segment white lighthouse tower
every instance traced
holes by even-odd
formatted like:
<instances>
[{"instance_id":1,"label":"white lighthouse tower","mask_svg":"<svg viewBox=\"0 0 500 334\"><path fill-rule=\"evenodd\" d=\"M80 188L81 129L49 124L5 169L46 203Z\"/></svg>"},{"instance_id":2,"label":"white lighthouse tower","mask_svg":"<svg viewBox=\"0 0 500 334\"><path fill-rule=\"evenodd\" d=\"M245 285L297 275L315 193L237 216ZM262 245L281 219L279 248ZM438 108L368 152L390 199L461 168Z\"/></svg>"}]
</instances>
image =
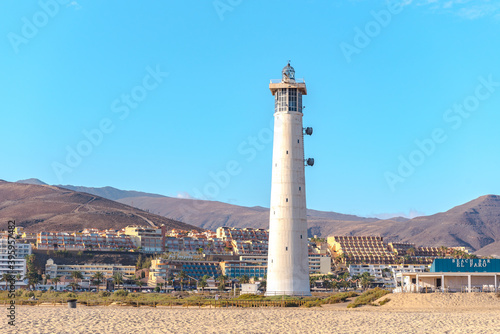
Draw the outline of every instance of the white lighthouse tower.
<instances>
[{"instance_id":1,"label":"white lighthouse tower","mask_svg":"<svg viewBox=\"0 0 500 334\"><path fill-rule=\"evenodd\" d=\"M289 64L283 68L281 81L272 79L269 87L275 98L273 158L272 167L272 179L270 213L267 284L266 295L310 295L309 278L307 227L306 213L305 178L304 171L305 165L314 165L314 159L304 159L304 147L303 140L304 134L312 135L312 128L303 129L302 120L303 113L302 96L308 94L304 80L295 80L295 71Z\"/></svg>"}]
</instances>

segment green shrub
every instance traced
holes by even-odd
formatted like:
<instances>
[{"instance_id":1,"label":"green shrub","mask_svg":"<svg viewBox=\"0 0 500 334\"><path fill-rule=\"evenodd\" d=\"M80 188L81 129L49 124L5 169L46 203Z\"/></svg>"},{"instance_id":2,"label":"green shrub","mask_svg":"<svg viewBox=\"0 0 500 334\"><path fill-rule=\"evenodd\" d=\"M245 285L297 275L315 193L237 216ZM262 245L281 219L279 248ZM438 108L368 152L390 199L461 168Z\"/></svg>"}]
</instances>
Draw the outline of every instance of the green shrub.
<instances>
[{"instance_id":1,"label":"green shrub","mask_svg":"<svg viewBox=\"0 0 500 334\"><path fill-rule=\"evenodd\" d=\"M379 305L383 306L381 305L384 305L390 301L390 300L389 298L385 298L385 299L380 301L379 304Z\"/></svg>"},{"instance_id":2,"label":"green shrub","mask_svg":"<svg viewBox=\"0 0 500 334\"><path fill-rule=\"evenodd\" d=\"M31 297L35 296L35 293L32 291L25 291L24 296L27 297Z\"/></svg>"},{"instance_id":3,"label":"green shrub","mask_svg":"<svg viewBox=\"0 0 500 334\"><path fill-rule=\"evenodd\" d=\"M344 302L349 298L358 296L359 295L355 292L341 292L343 293L338 293L327 298L324 301L325 304L334 304Z\"/></svg>"},{"instance_id":4,"label":"green shrub","mask_svg":"<svg viewBox=\"0 0 500 334\"><path fill-rule=\"evenodd\" d=\"M114 296L121 297L125 297L129 294L128 291L124 290L118 290L114 292ZM136 297L135 294L131 294L131 297Z\"/></svg>"},{"instance_id":5,"label":"green shrub","mask_svg":"<svg viewBox=\"0 0 500 334\"><path fill-rule=\"evenodd\" d=\"M75 298L78 296L74 293L70 292L66 294L66 297L71 298Z\"/></svg>"},{"instance_id":6,"label":"green shrub","mask_svg":"<svg viewBox=\"0 0 500 334\"><path fill-rule=\"evenodd\" d=\"M100 298L101 297L105 297L103 298L108 297L111 295L111 294L112 293L107 291L103 291L99 293Z\"/></svg>"},{"instance_id":7,"label":"green shrub","mask_svg":"<svg viewBox=\"0 0 500 334\"><path fill-rule=\"evenodd\" d=\"M253 294L243 294L239 296L238 295L237 299L242 300L254 300L263 299L263 296L261 296Z\"/></svg>"},{"instance_id":8,"label":"green shrub","mask_svg":"<svg viewBox=\"0 0 500 334\"><path fill-rule=\"evenodd\" d=\"M308 301L302 306L306 308L315 307L320 307L323 303L323 301L319 299L312 301Z\"/></svg>"},{"instance_id":9,"label":"green shrub","mask_svg":"<svg viewBox=\"0 0 500 334\"><path fill-rule=\"evenodd\" d=\"M294 301L285 301L284 306L287 307L299 307L300 305L298 300ZM318 299L316 302L319 302L319 305L321 305L321 300Z\"/></svg>"},{"instance_id":10,"label":"green shrub","mask_svg":"<svg viewBox=\"0 0 500 334\"><path fill-rule=\"evenodd\" d=\"M384 290L377 287L377 288L372 289L365 292L361 295L355 299L356 300L352 303L348 304L347 308L353 308L357 307L361 305L365 305L370 304L374 301L391 292L387 291L389 290Z\"/></svg>"}]
</instances>

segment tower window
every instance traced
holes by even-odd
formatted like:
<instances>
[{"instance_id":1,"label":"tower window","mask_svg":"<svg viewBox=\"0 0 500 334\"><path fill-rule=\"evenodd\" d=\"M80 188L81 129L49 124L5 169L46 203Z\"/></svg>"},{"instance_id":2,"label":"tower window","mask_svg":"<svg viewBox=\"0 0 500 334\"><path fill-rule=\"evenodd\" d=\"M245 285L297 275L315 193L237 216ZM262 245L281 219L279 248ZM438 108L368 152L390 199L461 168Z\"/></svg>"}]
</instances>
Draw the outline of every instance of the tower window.
<instances>
[{"instance_id":1,"label":"tower window","mask_svg":"<svg viewBox=\"0 0 500 334\"><path fill-rule=\"evenodd\" d=\"M288 247L286 247L286 251L288 251Z\"/></svg>"},{"instance_id":2,"label":"tower window","mask_svg":"<svg viewBox=\"0 0 500 334\"><path fill-rule=\"evenodd\" d=\"M300 140L298 138L297 143L300 143Z\"/></svg>"},{"instance_id":3,"label":"tower window","mask_svg":"<svg viewBox=\"0 0 500 334\"><path fill-rule=\"evenodd\" d=\"M288 154L288 151L286 151L286 154Z\"/></svg>"},{"instance_id":4,"label":"tower window","mask_svg":"<svg viewBox=\"0 0 500 334\"><path fill-rule=\"evenodd\" d=\"M275 167L277 167L277 163L275 163Z\"/></svg>"},{"instance_id":5,"label":"tower window","mask_svg":"<svg viewBox=\"0 0 500 334\"><path fill-rule=\"evenodd\" d=\"M302 239L302 235L300 235L300 239Z\"/></svg>"},{"instance_id":6,"label":"tower window","mask_svg":"<svg viewBox=\"0 0 500 334\"><path fill-rule=\"evenodd\" d=\"M299 185L299 191L301 191L301 187Z\"/></svg>"},{"instance_id":7,"label":"tower window","mask_svg":"<svg viewBox=\"0 0 500 334\"><path fill-rule=\"evenodd\" d=\"M288 202L288 198L286 198L286 202Z\"/></svg>"}]
</instances>

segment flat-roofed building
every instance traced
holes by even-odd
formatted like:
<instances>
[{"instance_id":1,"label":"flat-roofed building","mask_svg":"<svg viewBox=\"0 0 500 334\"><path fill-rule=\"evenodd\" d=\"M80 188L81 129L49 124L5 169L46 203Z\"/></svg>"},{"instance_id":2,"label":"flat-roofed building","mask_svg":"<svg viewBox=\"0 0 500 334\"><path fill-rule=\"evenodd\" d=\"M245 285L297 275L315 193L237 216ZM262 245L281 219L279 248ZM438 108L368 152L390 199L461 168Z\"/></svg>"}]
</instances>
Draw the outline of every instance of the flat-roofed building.
<instances>
[{"instance_id":1,"label":"flat-roofed building","mask_svg":"<svg viewBox=\"0 0 500 334\"><path fill-rule=\"evenodd\" d=\"M332 236L327 238L330 247L332 252L332 256L344 258L345 263L364 264L392 264L396 263L395 253L389 250L387 244L384 243L382 237L374 236Z\"/></svg>"},{"instance_id":2,"label":"flat-roofed building","mask_svg":"<svg viewBox=\"0 0 500 334\"><path fill-rule=\"evenodd\" d=\"M37 234L37 249L44 250L72 250L74 251L85 250L110 251L115 250L130 250L135 247L130 236L118 234L116 231L110 230L101 231L96 229L86 229L81 232L68 233L64 232L41 232Z\"/></svg>"},{"instance_id":3,"label":"flat-roofed building","mask_svg":"<svg viewBox=\"0 0 500 334\"><path fill-rule=\"evenodd\" d=\"M169 278L173 276L182 270L182 264L178 262L169 260L163 258L159 258L151 261L151 265L149 269L149 285L156 285L156 283L162 283L166 282Z\"/></svg>"},{"instance_id":4,"label":"flat-roofed building","mask_svg":"<svg viewBox=\"0 0 500 334\"><path fill-rule=\"evenodd\" d=\"M261 278L267 275L267 265L268 257L265 255L259 255L255 254L253 255L241 255L238 260L230 260L221 262L222 272L229 277L234 278L244 275L251 277L257 277ZM327 274L331 272L331 257L323 254L309 254L308 261L309 259L309 274Z\"/></svg>"},{"instance_id":5,"label":"flat-roofed building","mask_svg":"<svg viewBox=\"0 0 500 334\"><path fill-rule=\"evenodd\" d=\"M309 261L309 273L312 274L327 274L331 273L331 258L330 256L325 254L321 254L309 253L308 257Z\"/></svg>"},{"instance_id":6,"label":"flat-roofed building","mask_svg":"<svg viewBox=\"0 0 500 334\"><path fill-rule=\"evenodd\" d=\"M402 273L421 273L429 270L429 266L427 265L408 264L402 265L371 264L370 264L349 264L349 274L352 276L360 276L366 272L374 279L373 283L384 285L387 287L396 287L395 279L395 275Z\"/></svg>"},{"instance_id":7,"label":"flat-roofed building","mask_svg":"<svg viewBox=\"0 0 500 334\"><path fill-rule=\"evenodd\" d=\"M0 278L5 274L10 274L17 280L15 282L16 289L26 285L27 281L23 279L26 274L26 256L31 254L32 250L30 244L21 243L19 239L10 239L15 241L13 249L9 249L9 239L7 238L0 238ZM4 281L0 283L0 287L4 287L8 283ZM9 255L13 256L15 257L9 259ZM17 276L22 279L16 279Z\"/></svg>"},{"instance_id":8,"label":"flat-roofed building","mask_svg":"<svg viewBox=\"0 0 500 334\"><path fill-rule=\"evenodd\" d=\"M72 272L76 271L80 271L82 273L83 279L88 280L94 276L96 272L102 272L105 278L112 278L115 273L120 273L125 276L131 276L135 275L135 266L130 266L118 264L56 264L53 259L48 259L46 263L45 269L45 273L51 275L49 276L53 278L58 276L67 277L71 276Z\"/></svg>"},{"instance_id":9,"label":"flat-roofed building","mask_svg":"<svg viewBox=\"0 0 500 334\"><path fill-rule=\"evenodd\" d=\"M231 278L239 277L245 275L249 277L257 277L261 278L267 275L267 256L263 255L259 256L257 255L249 256L240 256L239 260L235 260L225 261L221 262L221 267L223 274Z\"/></svg>"},{"instance_id":10,"label":"flat-roofed building","mask_svg":"<svg viewBox=\"0 0 500 334\"><path fill-rule=\"evenodd\" d=\"M394 292L431 292L435 291L448 292L499 292L500 266L500 259L435 259L431 267L429 272L419 273L401 273L396 276L398 280L402 282L403 288L397 288Z\"/></svg>"},{"instance_id":11,"label":"flat-roofed building","mask_svg":"<svg viewBox=\"0 0 500 334\"><path fill-rule=\"evenodd\" d=\"M124 230L124 234L130 236L132 241L136 247L141 248L141 251L147 253L159 253L165 251L165 230L161 227L157 228L153 227L137 226L127 226Z\"/></svg>"},{"instance_id":12,"label":"flat-roofed building","mask_svg":"<svg viewBox=\"0 0 500 334\"><path fill-rule=\"evenodd\" d=\"M228 241L237 240L255 240L268 241L269 237L268 231L264 229L247 228L225 227L219 227L216 231L217 238L224 240L230 240Z\"/></svg>"}]
</instances>

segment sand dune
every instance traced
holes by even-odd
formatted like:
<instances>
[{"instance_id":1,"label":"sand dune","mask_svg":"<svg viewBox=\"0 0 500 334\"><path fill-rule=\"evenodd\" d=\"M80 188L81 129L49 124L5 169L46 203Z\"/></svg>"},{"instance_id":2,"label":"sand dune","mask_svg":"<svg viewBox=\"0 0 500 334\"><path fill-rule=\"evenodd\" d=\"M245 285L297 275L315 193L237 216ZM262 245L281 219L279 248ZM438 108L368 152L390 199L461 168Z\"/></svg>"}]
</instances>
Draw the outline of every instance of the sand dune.
<instances>
[{"instance_id":1,"label":"sand dune","mask_svg":"<svg viewBox=\"0 0 500 334\"><path fill-rule=\"evenodd\" d=\"M239 333L416 333L500 333L500 299L492 294L472 294L430 295L400 294L387 296L392 300L388 304L378 307L369 306L357 309L343 309L326 307L306 309L302 308L217 308L183 308L85 307L79 305L77 309L69 309L65 307L42 306L17 308L17 327L12 329L4 320L0 326L0 333Z\"/></svg>"}]
</instances>

